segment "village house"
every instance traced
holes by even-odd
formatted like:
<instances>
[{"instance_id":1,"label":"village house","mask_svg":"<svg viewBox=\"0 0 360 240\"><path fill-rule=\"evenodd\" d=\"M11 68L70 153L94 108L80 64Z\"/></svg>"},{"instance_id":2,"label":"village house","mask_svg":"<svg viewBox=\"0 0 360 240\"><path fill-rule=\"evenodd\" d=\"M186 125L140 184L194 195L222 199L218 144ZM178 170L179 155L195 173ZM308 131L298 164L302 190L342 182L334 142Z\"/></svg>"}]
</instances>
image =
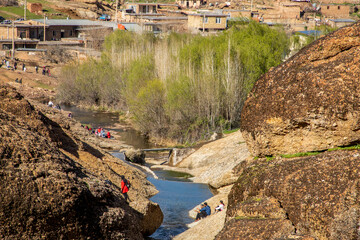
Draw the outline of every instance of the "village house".
<instances>
[{"instance_id":1,"label":"village house","mask_svg":"<svg viewBox=\"0 0 360 240\"><path fill-rule=\"evenodd\" d=\"M30 38L36 38L42 41L56 41L60 40L64 38L79 38L80 33L89 32L92 30L96 30L98 32L101 28L101 34L104 36L112 32L114 29L108 26L104 26L104 23L99 21L95 21L80 19L44 19L36 19L34 20L30 20L21 22L35 27L33 28L38 30L33 33L34 34L29 33ZM45 39L43 34L45 28Z\"/></svg>"},{"instance_id":2,"label":"village house","mask_svg":"<svg viewBox=\"0 0 360 240\"><path fill-rule=\"evenodd\" d=\"M357 21L350 19L328 19L328 22L331 27L335 27L338 28L353 24L354 23Z\"/></svg>"},{"instance_id":3,"label":"village house","mask_svg":"<svg viewBox=\"0 0 360 240\"><path fill-rule=\"evenodd\" d=\"M299 4L293 3L280 3L280 5L265 9L267 10L261 10L261 21L275 23L280 23L285 24L296 23L296 21L300 19L301 9Z\"/></svg>"},{"instance_id":4,"label":"village house","mask_svg":"<svg viewBox=\"0 0 360 240\"><path fill-rule=\"evenodd\" d=\"M177 1L177 2L181 8L200 8L200 6L206 4L207 1L205 0L183 0L181 1Z\"/></svg>"},{"instance_id":5,"label":"village house","mask_svg":"<svg viewBox=\"0 0 360 240\"><path fill-rule=\"evenodd\" d=\"M214 31L225 30L227 27L227 18L230 16L226 14L206 13L203 13L199 14L189 14L188 17L188 29L191 30L197 30L210 32Z\"/></svg>"},{"instance_id":6,"label":"village house","mask_svg":"<svg viewBox=\"0 0 360 240\"><path fill-rule=\"evenodd\" d=\"M145 17L145 21L146 19L148 21L143 24L145 31L149 31L155 33L167 32L168 31L183 32L187 29L187 25L188 17L186 16L184 17Z\"/></svg>"},{"instance_id":7,"label":"village house","mask_svg":"<svg viewBox=\"0 0 360 240\"><path fill-rule=\"evenodd\" d=\"M4 40L7 39L39 39L39 34L40 36L43 34L43 30L44 28L40 26L36 26L29 24L15 23L14 25L10 24L1 24L0 27L0 39Z\"/></svg>"},{"instance_id":8,"label":"village house","mask_svg":"<svg viewBox=\"0 0 360 240\"><path fill-rule=\"evenodd\" d=\"M129 13L144 14L153 13L151 14L157 13L158 5L157 3L127 3L125 6Z\"/></svg>"},{"instance_id":9,"label":"village house","mask_svg":"<svg viewBox=\"0 0 360 240\"><path fill-rule=\"evenodd\" d=\"M57 19L46 20L42 19L37 19L35 20L30 20L18 22L11 24L0 24L0 32L1 48L4 49L12 48L12 41L15 41L15 49L20 48L37 48L40 42L47 41L54 41L61 45L76 45L80 46L86 44L86 42L98 42L103 41L105 36L109 34L119 26L114 23L108 23L104 23L99 21L81 20ZM53 45L56 43L50 43ZM61 39L62 43L59 42Z\"/></svg>"},{"instance_id":10,"label":"village house","mask_svg":"<svg viewBox=\"0 0 360 240\"><path fill-rule=\"evenodd\" d=\"M350 6L348 5L335 5L329 4L327 5L322 5L321 8L321 13L324 17L329 18L349 18L350 14Z\"/></svg>"},{"instance_id":11,"label":"village house","mask_svg":"<svg viewBox=\"0 0 360 240\"><path fill-rule=\"evenodd\" d=\"M144 22L145 17L159 17L169 15L173 16L176 15L178 16L182 14L181 13L177 11L180 7L176 4L169 4L149 3L128 3L125 5L125 9L121 10L121 15L122 21L129 22Z\"/></svg>"},{"instance_id":12,"label":"village house","mask_svg":"<svg viewBox=\"0 0 360 240\"><path fill-rule=\"evenodd\" d=\"M17 39L15 40L14 41L14 49L36 49L39 41L37 40L31 40ZM11 50L13 42L12 39L0 39L0 50Z\"/></svg>"}]
</instances>

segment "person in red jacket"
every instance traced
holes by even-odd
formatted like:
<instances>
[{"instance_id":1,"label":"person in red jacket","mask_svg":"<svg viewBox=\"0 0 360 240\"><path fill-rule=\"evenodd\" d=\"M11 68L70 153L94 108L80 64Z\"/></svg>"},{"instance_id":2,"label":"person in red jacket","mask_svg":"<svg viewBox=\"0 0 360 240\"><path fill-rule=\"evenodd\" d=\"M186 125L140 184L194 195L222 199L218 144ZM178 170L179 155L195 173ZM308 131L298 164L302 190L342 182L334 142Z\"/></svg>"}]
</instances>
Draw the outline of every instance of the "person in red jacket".
<instances>
[{"instance_id":1,"label":"person in red jacket","mask_svg":"<svg viewBox=\"0 0 360 240\"><path fill-rule=\"evenodd\" d=\"M126 201L130 200L129 199L127 192L129 191L130 186L130 182L127 180L126 180L124 176L121 176L122 179L121 184L121 191L124 196L125 200Z\"/></svg>"}]
</instances>

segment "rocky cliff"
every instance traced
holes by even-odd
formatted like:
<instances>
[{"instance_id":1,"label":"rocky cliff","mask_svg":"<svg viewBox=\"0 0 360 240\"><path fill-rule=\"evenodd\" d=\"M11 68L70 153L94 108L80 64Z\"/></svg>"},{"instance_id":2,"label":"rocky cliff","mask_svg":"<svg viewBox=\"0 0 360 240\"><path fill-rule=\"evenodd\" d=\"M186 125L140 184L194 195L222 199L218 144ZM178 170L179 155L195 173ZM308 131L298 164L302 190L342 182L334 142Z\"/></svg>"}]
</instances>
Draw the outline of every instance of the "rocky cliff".
<instances>
[{"instance_id":1,"label":"rocky cliff","mask_svg":"<svg viewBox=\"0 0 360 240\"><path fill-rule=\"evenodd\" d=\"M161 223L163 216L158 205L150 202L146 198L155 194L156 190L146 179L145 175L139 171L130 167L103 151L81 140L78 134L74 134L72 128L80 124L68 119L59 112L49 108L43 111L31 104L14 89L8 86L0 85L0 179L0 239L52 239L56 238L71 239L143 239L143 235L151 234ZM119 189L120 175L124 175L131 181L133 186L129 194L131 200L130 204L126 203Z\"/></svg>"},{"instance_id":2,"label":"rocky cliff","mask_svg":"<svg viewBox=\"0 0 360 240\"><path fill-rule=\"evenodd\" d=\"M256 156L275 155L287 153L292 153L323 150L339 146L350 145L360 141L360 93L359 89L360 83L360 69L359 65L360 57L360 23L343 28L318 40L304 49L281 65L273 69L259 79L250 93L242 111L241 122L241 130L251 153Z\"/></svg>"},{"instance_id":3,"label":"rocky cliff","mask_svg":"<svg viewBox=\"0 0 360 240\"><path fill-rule=\"evenodd\" d=\"M359 195L360 159L358 145L348 149L337 147L358 144L360 139L359 131L360 109L359 97L360 75L360 23L343 28L315 42L259 79L246 102L242 114L241 130L251 153L259 158L249 158L237 166L236 170L240 177L230 192L225 226L215 239L360 239L360 199ZM296 157L288 153L303 153ZM269 155L276 156L275 158L261 158Z\"/></svg>"},{"instance_id":4,"label":"rocky cliff","mask_svg":"<svg viewBox=\"0 0 360 240\"><path fill-rule=\"evenodd\" d=\"M359 225L360 217L360 197L359 193L360 187L359 181L360 177L360 151L344 151L324 152L316 156L287 159L279 158L270 162L265 160L258 162L243 164L238 169L242 174L230 193L227 214L227 222L225 227L216 239L343 239L360 239Z\"/></svg>"}]
</instances>

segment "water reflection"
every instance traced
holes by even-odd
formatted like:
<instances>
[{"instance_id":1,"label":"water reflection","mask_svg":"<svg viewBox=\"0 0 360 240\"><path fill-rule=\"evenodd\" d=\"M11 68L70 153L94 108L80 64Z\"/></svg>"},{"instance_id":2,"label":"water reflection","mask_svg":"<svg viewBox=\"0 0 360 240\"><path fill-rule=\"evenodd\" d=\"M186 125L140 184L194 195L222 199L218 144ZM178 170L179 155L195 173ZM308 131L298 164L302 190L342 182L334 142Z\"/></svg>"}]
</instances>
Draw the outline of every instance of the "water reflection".
<instances>
[{"instance_id":1,"label":"water reflection","mask_svg":"<svg viewBox=\"0 0 360 240\"><path fill-rule=\"evenodd\" d=\"M121 128L114 128L114 125L125 124L119 121L119 113L113 113L98 111L94 111L83 109L78 108L74 106L63 105L61 108L67 111L72 112L74 119L85 125L89 125L94 128L102 127L115 132L119 133L120 140L126 144L135 147L133 148L144 149L151 148L152 144L148 142L147 138L145 137L135 130L127 127Z\"/></svg>"}]
</instances>

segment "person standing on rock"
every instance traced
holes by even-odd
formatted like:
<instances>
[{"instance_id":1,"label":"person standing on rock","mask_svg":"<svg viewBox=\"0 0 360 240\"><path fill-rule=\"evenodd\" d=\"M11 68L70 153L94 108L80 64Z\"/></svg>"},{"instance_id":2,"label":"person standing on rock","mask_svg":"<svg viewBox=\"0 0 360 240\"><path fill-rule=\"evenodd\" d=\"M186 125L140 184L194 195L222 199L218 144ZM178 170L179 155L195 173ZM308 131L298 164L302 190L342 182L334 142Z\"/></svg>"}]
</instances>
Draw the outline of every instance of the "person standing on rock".
<instances>
[{"instance_id":1,"label":"person standing on rock","mask_svg":"<svg viewBox=\"0 0 360 240\"><path fill-rule=\"evenodd\" d=\"M38 73L38 66L36 64L35 69L36 73Z\"/></svg>"},{"instance_id":2,"label":"person standing on rock","mask_svg":"<svg viewBox=\"0 0 360 240\"><path fill-rule=\"evenodd\" d=\"M120 177L122 178L121 185L121 191L125 199L125 201L128 201L129 199L127 192L129 191L130 186L130 182L123 176Z\"/></svg>"}]
</instances>

